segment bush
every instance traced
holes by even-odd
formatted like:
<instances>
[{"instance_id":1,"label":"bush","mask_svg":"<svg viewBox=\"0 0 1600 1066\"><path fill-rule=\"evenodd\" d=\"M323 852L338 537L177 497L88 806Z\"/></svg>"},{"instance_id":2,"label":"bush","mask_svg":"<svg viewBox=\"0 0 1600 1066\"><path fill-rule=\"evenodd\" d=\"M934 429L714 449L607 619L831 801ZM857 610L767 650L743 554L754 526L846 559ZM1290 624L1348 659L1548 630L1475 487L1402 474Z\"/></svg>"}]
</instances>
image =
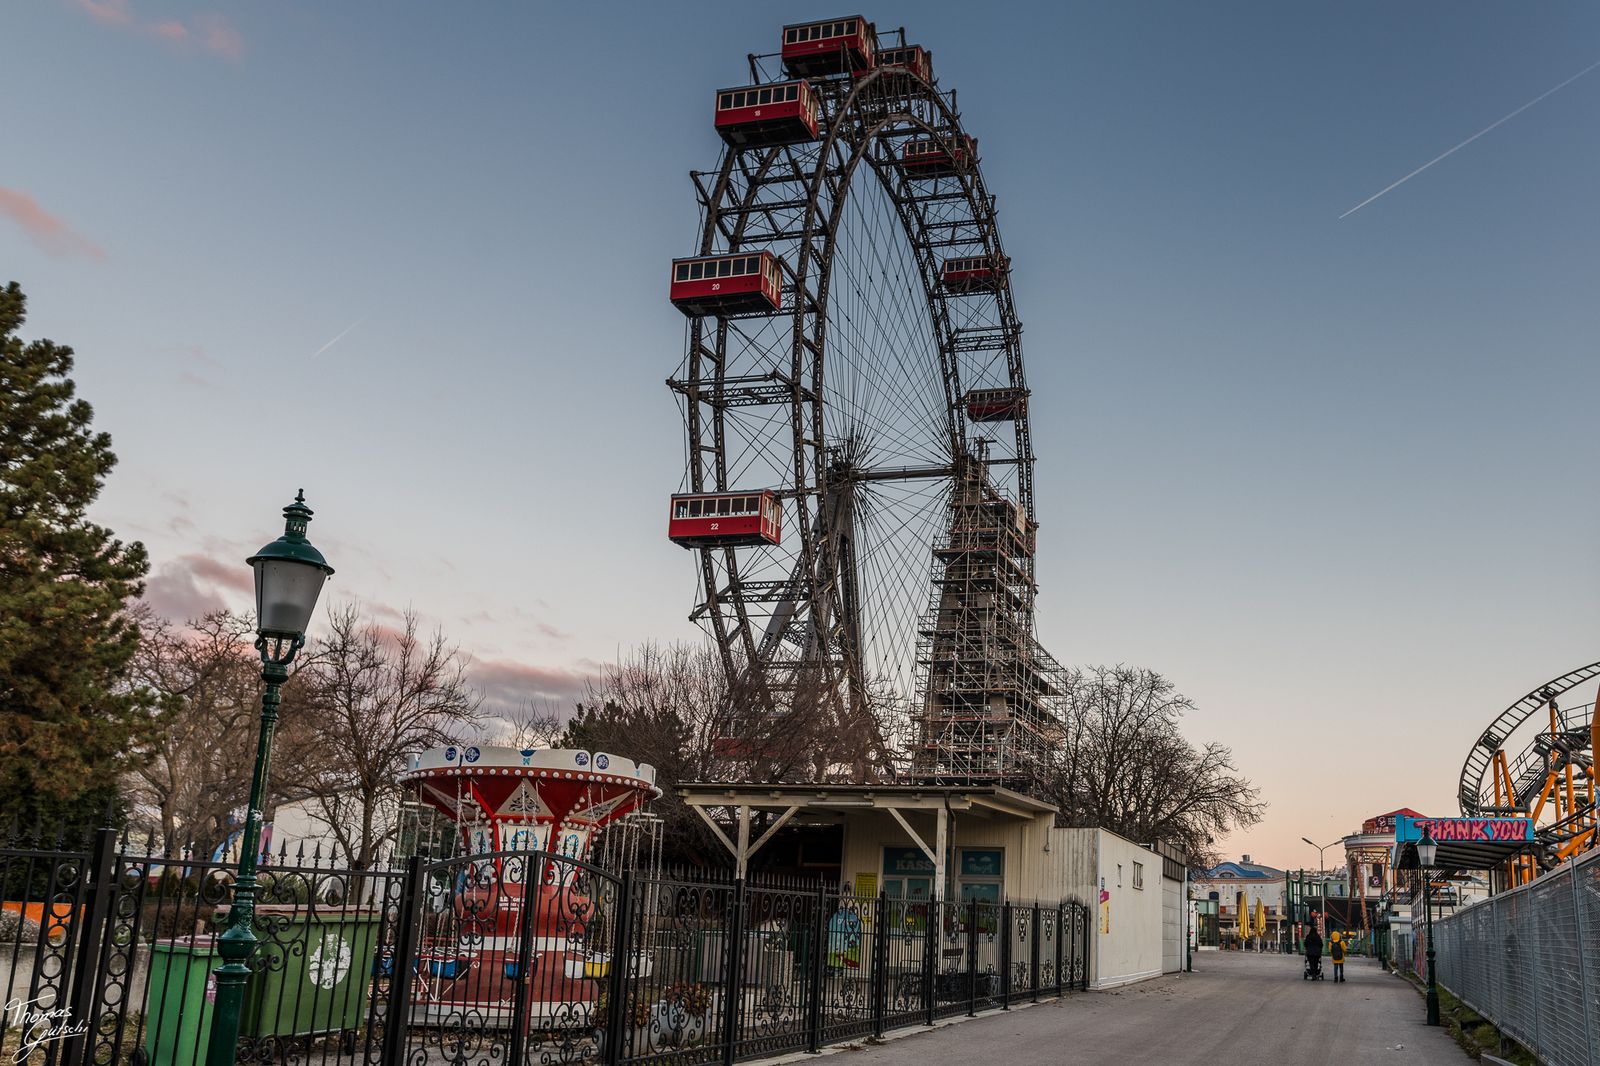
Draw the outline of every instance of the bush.
<instances>
[{"instance_id":1,"label":"bush","mask_svg":"<svg viewBox=\"0 0 1600 1066\"><path fill-rule=\"evenodd\" d=\"M648 1027L651 1023L655 1002L654 997L644 994L645 990L639 989L640 993L632 1003L631 1018L631 1027L638 1029ZM601 991L595 1001L591 1016L591 1024L598 1029L606 1028L609 1016L608 992Z\"/></svg>"},{"instance_id":2,"label":"bush","mask_svg":"<svg viewBox=\"0 0 1600 1066\"><path fill-rule=\"evenodd\" d=\"M265 872L258 876L256 898L257 904L283 904L287 903L302 904L310 901L312 892L310 884L303 875L292 872Z\"/></svg>"},{"instance_id":3,"label":"bush","mask_svg":"<svg viewBox=\"0 0 1600 1066\"><path fill-rule=\"evenodd\" d=\"M37 923L12 910L0 910L0 944L19 944L27 945L37 943L40 931Z\"/></svg>"}]
</instances>

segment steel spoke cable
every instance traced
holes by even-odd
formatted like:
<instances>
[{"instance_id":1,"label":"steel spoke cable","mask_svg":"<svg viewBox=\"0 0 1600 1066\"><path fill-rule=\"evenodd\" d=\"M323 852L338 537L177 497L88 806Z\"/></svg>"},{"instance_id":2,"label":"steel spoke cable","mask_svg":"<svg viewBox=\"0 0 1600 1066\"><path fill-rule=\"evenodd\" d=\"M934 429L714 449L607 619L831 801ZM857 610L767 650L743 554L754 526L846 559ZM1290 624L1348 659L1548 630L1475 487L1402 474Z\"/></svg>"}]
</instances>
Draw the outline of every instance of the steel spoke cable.
<instances>
[{"instance_id":1,"label":"steel spoke cable","mask_svg":"<svg viewBox=\"0 0 1600 1066\"><path fill-rule=\"evenodd\" d=\"M933 448L933 444L940 441L942 435L934 428L938 423L932 417L921 416L910 407L911 399L900 391L889 387L893 383L884 381L881 370L872 362L865 360L852 360L853 365L859 367L859 378L871 384L882 399L882 407L893 405L909 427L904 430L896 428L893 436L915 454L919 453L925 460L948 450L942 447ZM893 425L888 411L874 416L874 422L881 426ZM918 429L925 430L927 436L910 437L907 433Z\"/></svg>"},{"instance_id":2,"label":"steel spoke cable","mask_svg":"<svg viewBox=\"0 0 1600 1066\"><path fill-rule=\"evenodd\" d=\"M911 693L907 690L915 649L915 634L924 609L928 565L927 548L932 543L944 516L945 495L942 484L928 492L927 504L919 512L915 521L897 526L890 536L903 537L911 552L896 544L890 551L877 551L873 542L861 562L872 575L871 587L876 591L876 605L881 609L883 636L872 650L882 667L892 667L898 695L909 699ZM910 566L913 554L923 562L921 566ZM868 525L875 526L869 510Z\"/></svg>"},{"instance_id":3,"label":"steel spoke cable","mask_svg":"<svg viewBox=\"0 0 1600 1066\"><path fill-rule=\"evenodd\" d=\"M892 291L896 299L892 306L882 305L873 307L875 331L890 342L885 345L902 369L906 369L904 348L910 347L909 326L918 317L909 285L879 286L869 279L865 286L882 291ZM934 428L935 438L943 420L944 410L942 381L932 375L937 369L936 349L925 338L922 347L927 358L919 360L928 376L924 380L937 387L925 390L913 389L910 395L925 405L923 423ZM891 267L882 254L881 248L886 242L883 232L887 211L872 214L873 240L869 245L878 262L867 264L869 274L875 267L879 277L886 277ZM854 288L859 292L864 285L855 275L854 264L847 259L844 264ZM882 369L870 361L864 369L882 386ZM906 396L884 387L883 392L898 399ZM897 274L904 270L905 263L892 264ZM898 219L891 216L890 220L896 231L900 229ZM907 372L906 377L915 384L916 375ZM902 239L898 243L904 252L906 242ZM936 400L938 404L937 413L932 407ZM862 198L855 200L859 208ZM899 336L894 335L897 324ZM885 354L881 349L874 354Z\"/></svg>"},{"instance_id":4,"label":"steel spoke cable","mask_svg":"<svg viewBox=\"0 0 1600 1066\"><path fill-rule=\"evenodd\" d=\"M855 249L846 243L845 255L835 251L834 263L835 272L841 271L845 272L845 287L846 295L854 296L854 303L862 303L862 281L856 274L856 267L850 257L850 252ZM859 340L862 328L866 327L866 323L859 322L859 315L850 315L858 341L853 347L859 351L866 351L876 344L862 344ZM882 240L878 240L880 229L875 229L870 247L878 261L882 262ZM854 367L870 379L870 370L872 363L857 359L852 359ZM883 336L882 313L881 307L873 307L878 319L874 324L875 330ZM858 216L862 213L861 197L853 197L853 206L846 208ZM846 233L857 228L847 227Z\"/></svg>"}]
</instances>

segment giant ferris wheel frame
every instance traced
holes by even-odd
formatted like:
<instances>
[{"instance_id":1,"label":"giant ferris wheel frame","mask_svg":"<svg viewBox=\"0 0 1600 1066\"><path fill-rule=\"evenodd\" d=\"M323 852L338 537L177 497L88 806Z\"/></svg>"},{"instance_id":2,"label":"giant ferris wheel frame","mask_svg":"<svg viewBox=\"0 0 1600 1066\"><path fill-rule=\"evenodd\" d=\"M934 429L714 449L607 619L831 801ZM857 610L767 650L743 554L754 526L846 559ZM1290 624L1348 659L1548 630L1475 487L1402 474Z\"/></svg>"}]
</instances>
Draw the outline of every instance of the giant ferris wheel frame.
<instances>
[{"instance_id":1,"label":"giant ferris wheel frame","mask_svg":"<svg viewBox=\"0 0 1600 1066\"><path fill-rule=\"evenodd\" d=\"M785 504L786 550L699 547L700 601L692 614L714 638L734 687L729 733L749 732L753 721L805 702L833 742L815 766L850 764L857 778L892 767L899 759L891 735L911 707L915 619L927 602L930 554L940 533L925 516L946 513L954 495L1009 501L1025 523L1030 549L1021 566L1019 616L1031 642L1034 584L1031 538L1036 524L1032 447L1021 339L995 207L951 93L907 67L889 67L812 79L822 130L816 142L765 147L726 147L716 171L692 173L702 213L699 255L776 251L784 264L783 326L742 314L691 317L684 363L668 384L682 399L687 444L686 485L694 493L733 492L765 474ZM1009 433L979 434L962 400L975 387L1013 397ZM921 307L914 313L863 284L863 264L878 258L884 282L915 272ZM960 257L982 257L995 266L996 285L958 292L942 284L943 265ZM851 209L872 193L898 228L901 261L866 251L860 230L887 241L891 227ZM933 177L900 166L906 143L932 141L960 163ZM872 346L911 363L919 347L936 365L928 378ZM908 603L906 568L915 568L921 601ZM918 537L892 525L923 520L920 553L911 550ZM751 56L751 81L764 85L763 59ZM875 396L851 411L857 389Z\"/></svg>"}]
</instances>

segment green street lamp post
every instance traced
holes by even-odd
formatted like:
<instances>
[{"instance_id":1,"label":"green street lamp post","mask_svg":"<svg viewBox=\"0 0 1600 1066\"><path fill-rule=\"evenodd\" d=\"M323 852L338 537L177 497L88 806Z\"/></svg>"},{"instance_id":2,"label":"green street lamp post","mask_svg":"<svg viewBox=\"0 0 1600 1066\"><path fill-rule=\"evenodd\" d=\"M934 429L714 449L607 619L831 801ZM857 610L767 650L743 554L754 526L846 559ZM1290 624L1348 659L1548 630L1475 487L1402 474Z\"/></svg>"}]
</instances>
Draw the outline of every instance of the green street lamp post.
<instances>
[{"instance_id":1,"label":"green street lamp post","mask_svg":"<svg viewBox=\"0 0 1600 1066\"><path fill-rule=\"evenodd\" d=\"M1304 899L1303 870L1296 872L1293 881L1288 883L1288 916L1291 924L1290 939L1294 953L1299 954L1303 951L1301 937L1301 910Z\"/></svg>"},{"instance_id":2,"label":"green street lamp post","mask_svg":"<svg viewBox=\"0 0 1600 1066\"><path fill-rule=\"evenodd\" d=\"M286 532L247 560L255 572L258 639L255 644L262 661L263 692L258 743L240 849L239 871L224 933L218 938L217 950L223 961L215 972L214 1013L206 1060L207 1066L230 1066L234 1064L245 989L250 973L248 962L258 944L253 929L257 863L272 742L277 721L281 687L288 677L288 667L303 646L307 627L324 581L334 571L305 535L313 511L305 505L303 489L285 510Z\"/></svg>"},{"instance_id":3,"label":"green street lamp post","mask_svg":"<svg viewBox=\"0 0 1600 1066\"><path fill-rule=\"evenodd\" d=\"M1431 830L1425 825L1423 835L1416 848L1419 867L1423 877L1426 938L1427 989L1426 994L1427 1025L1440 1026L1440 1007L1436 979L1434 938L1432 932L1431 909L1431 870L1437 858L1437 844L1431 835Z\"/></svg>"}]
</instances>

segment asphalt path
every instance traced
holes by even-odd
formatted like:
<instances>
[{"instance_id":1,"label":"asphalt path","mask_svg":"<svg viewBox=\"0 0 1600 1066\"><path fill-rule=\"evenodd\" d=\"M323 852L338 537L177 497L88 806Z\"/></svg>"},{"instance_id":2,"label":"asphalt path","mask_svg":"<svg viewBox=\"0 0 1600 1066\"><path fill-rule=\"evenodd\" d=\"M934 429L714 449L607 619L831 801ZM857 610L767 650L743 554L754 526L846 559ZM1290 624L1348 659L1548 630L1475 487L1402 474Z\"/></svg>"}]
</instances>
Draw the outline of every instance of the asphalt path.
<instances>
[{"instance_id":1,"label":"asphalt path","mask_svg":"<svg viewBox=\"0 0 1600 1066\"><path fill-rule=\"evenodd\" d=\"M1372 959L1351 959L1342 985L1329 979L1312 983L1301 978L1302 960L1296 956L1203 952L1195 956L1195 971L1103 992L1091 992L987 1016L846 1051L843 1066L1042 1066L1133 1063L1167 1066L1194 1064L1241 1066L1464 1066L1471 1061L1443 1030L1424 1025L1424 1001L1409 984L1382 971Z\"/></svg>"}]
</instances>

